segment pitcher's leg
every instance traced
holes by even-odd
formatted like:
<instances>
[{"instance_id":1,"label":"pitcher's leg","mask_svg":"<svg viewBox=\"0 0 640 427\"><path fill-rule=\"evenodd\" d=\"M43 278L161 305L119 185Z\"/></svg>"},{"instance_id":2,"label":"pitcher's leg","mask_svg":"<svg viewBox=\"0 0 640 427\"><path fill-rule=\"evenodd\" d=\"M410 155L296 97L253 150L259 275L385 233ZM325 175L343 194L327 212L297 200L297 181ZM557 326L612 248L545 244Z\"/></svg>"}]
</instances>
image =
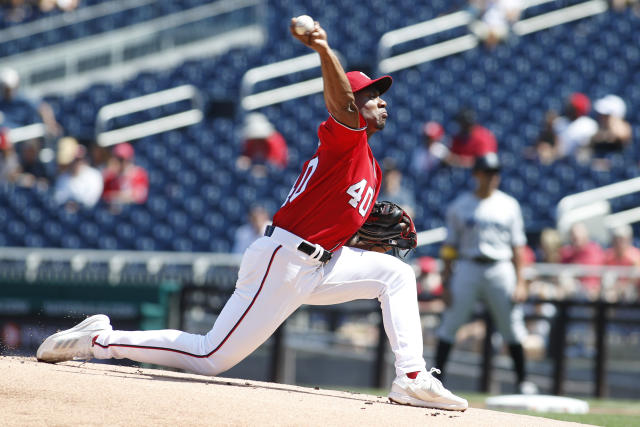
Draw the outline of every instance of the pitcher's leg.
<instances>
[{"instance_id":1,"label":"pitcher's leg","mask_svg":"<svg viewBox=\"0 0 640 427\"><path fill-rule=\"evenodd\" d=\"M123 331L104 332L96 338L93 351L96 358L122 358L180 368L208 375L214 375L229 369L252 352L270 336L275 330L303 301L319 276L318 270L314 267L291 263L291 251L273 244L268 250L257 250L253 245L244 255L235 292L226 304L210 332L205 335L196 335L174 330L129 332ZM269 244L262 239L257 246Z\"/></svg>"},{"instance_id":2,"label":"pitcher's leg","mask_svg":"<svg viewBox=\"0 0 640 427\"><path fill-rule=\"evenodd\" d=\"M124 358L136 361L183 369L188 371L206 375L215 375L229 369L252 352L271 335L280 322L276 324L276 316L269 319L260 319L256 322L251 310L259 310L262 305L259 301L259 294L251 308L245 299L235 293L225 305L214 326L206 335L192 334L176 330L128 331L108 331L99 335L94 342L93 351L95 357L100 359L113 358Z\"/></svg>"},{"instance_id":3,"label":"pitcher's leg","mask_svg":"<svg viewBox=\"0 0 640 427\"><path fill-rule=\"evenodd\" d=\"M376 298L380 301L385 330L396 358L395 364L398 375L410 372L424 370L422 329L418 310L417 293L415 274L410 266L398 259L388 255L344 247L339 250L324 271L325 275L323 280L304 303L314 305L322 305L335 304L360 299Z\"/></svg>"}]
</instances>

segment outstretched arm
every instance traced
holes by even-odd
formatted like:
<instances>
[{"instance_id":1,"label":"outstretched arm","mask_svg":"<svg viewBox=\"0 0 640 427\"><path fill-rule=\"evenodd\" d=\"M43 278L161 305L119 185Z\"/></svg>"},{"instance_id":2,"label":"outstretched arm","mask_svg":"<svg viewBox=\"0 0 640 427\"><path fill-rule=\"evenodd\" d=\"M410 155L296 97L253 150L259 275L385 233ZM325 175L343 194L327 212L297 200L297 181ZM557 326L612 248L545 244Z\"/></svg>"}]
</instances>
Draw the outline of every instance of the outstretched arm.
<instances>
[{"instance_id":1,"label":"outstretched arm","mask_svg":"<svg viewBox=\"0 0 640 427\"><path fill-rule=\"evenodd\" d=\"M355 102L355 98L344 70L341 65L337 57L329 45L325 31L316 20L314 30L301 35L297 34L294 29L295 23L295 18L292 18L290 28L292 35L302 43L314 50L319 54L321 62L321 68L323 80L325 103L330 114L341 123L352 128L359 128L359 114Z\"/></svg>"}]
</instances>

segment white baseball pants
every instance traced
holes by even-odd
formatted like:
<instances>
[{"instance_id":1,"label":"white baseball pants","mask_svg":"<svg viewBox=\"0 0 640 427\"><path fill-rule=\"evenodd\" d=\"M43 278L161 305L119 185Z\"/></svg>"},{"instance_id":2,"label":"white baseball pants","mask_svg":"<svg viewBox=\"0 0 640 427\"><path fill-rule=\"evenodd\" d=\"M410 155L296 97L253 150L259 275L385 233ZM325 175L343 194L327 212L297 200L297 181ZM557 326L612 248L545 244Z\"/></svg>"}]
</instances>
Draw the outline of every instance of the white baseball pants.
<instances>
[{"instance_id":1,"label":"white baseball pants","mask_svg":"<svg viewBox=\"0 0 640 427\"><path fill-rule=\"evenodd\" d=\"M385 254L344 247L335 252L329 263L323 264L296 249L302 239L277 227L271 237L261 237L248 248L242 258L235 291L224 307L212 328L205 336L174 330L138 331L110 331L102 333L94 340L93 353L99 359L120 358L177 368L205 375L216 375L229 369L245 358L271 336L278 326L302 304L325 305L341 303L358 299L376 298L380 301L385 330L395 356L395 366L397 375L424 370L422 330L419 316L415 275L411 267L397 258Z\"/></svg>"},{"instance_id":2,"label":"white baseball pants","mask_svg":"<svg viewBox=\"0 0 640 427\"><path fill-rule=\"evenodd\" d=\"M516 275L512 261L503 261L490 264L481 264L462 259L456 262L451 282L452 305L444 312L441 325L438 332L439 337L449 342L455 342L456 333L461 326L469 321L474 312L478 302L484 303L492 318L496 328L508 344L520 343L527 335L522 306L513 303L512 296L516 286Z\"/></svg>"}]
</instances>

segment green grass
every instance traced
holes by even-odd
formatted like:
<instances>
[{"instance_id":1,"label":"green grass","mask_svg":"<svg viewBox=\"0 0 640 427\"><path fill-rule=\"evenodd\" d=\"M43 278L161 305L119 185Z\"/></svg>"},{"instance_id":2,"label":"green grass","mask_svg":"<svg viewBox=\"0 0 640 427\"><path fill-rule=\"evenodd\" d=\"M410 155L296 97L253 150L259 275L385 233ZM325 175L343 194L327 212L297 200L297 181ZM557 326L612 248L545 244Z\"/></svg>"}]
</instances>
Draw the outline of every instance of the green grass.
<instances>
[{"instance_id":1,"label":"green grass","mask_svg":"<svg viewBox=\"0 0 640 427\"><path fill-rule=\"evenodd\" d=\"M544 413L529 411L508 411L508 412L552 419L556 420L586 424L607 427L634 427L640 425L640 415L626 415L604 414L595 414L591 413L585 414Z\"/></svg>"},{"instance_id":2,"label":"green grass","mask_svg":"<svg viewBox=\"0 0 640 427\"><path fill-rule=\"evenodd\" d=\"M550 413L531 411L503 411L508 412L541 417L563 421L573 422L608 427L631 427L640 426L640 401L617 399L596 399L586 398L591 412L584 414ZM467 399L472 407L484 407L485 399L491 395L479 393L461 393L461 395Z\"/></svg>"},{"instance_id":3,"label":"green grass","mask_svg":"<svg viewBox=\"0 0 640 427\"><path fill-rule=\"evenodd\" d=\"M610 399L598 399L584 398L589 404L590 412L586 414L549 413L530 411L503 411L506 412L534 416L563 421L594 425L606 427L633 427L640 426L640 401L636 400ZM468 400L471 407L480 408L484 408L486 398L490 396L489 394L477 393L459 393L460 396ZM372 389L334 388L339 390L355 392L380 396L386 396L388 390Z\"/></svg>"}]
</instances>

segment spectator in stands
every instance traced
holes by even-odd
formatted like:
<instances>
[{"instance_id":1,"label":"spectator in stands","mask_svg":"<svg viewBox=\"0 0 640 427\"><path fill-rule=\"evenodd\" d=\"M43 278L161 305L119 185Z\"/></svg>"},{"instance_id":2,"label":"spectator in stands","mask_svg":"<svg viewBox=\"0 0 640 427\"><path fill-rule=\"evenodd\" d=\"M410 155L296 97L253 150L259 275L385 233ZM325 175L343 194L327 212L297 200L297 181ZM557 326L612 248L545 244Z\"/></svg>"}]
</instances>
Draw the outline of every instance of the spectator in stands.
<instances>
[{"instance_id":1,"label":"spectator in stands","mask_svg":"<svg viewBox=\"0 0 640 427\"><path fill-rule=\"evenodd\" d=\"M523 7L523 0L469 0L470 9L476 18L473 22L470 27L479 39L483 40L486 46L491 48L507 38L511 31L511 27L520 17Z\"/></svg>"},{"instance_id":2,"label":"spectator in stands","mask_svg":"<svg viewBox=\"0 0 640 427\"><path fill-rule=\"evenodd\" d=\"M590 100L585 94L579 93L573 93L569 98L565 106L564 116L560 116L555 119L553 123L553 127L556 137L557 151L559 157L574 156L580 160L584 160L588 158L588 152L584 150L587 149L592 137L598 131L598 126L595 120L588 116L591 106Z\"/></svg>"},{"instance_id":3,"label":"spectator in stands","mask_svg":"<svg viewBox=\"0 0 640 427\"><path fill-rule=\"evenodd\" d=\"M107 167L103 170L104 189L101 197L108 203L113 205L136 204L141 204L147 201L149 186L148 174L145 169L139 166L134 163L135 152L133 147L129 142L124 142L116 145L113 149L111 158L109 159Z\"/></svg>"},{"instance_id":4,"label":"spectator in stands","mask_svg":"<svg viewBox=\"0 0 640 427\"><path fill-rule=\"evenodd\" d=\"M497 143L494 135L490 130L476 123L475 111L463 107L458 113L455 119L459 129L453 138L451 151L446 161L453 166L469 168L473 165L476 157L480 157L490 152L497 153Z\"/></svg>"},{"instance_id":5,"label":"spectator in stands","mask_svg":"<svg viewBox=\"0 0 640 427\"><path fill-rule=\"evenodd\" d=\"M271 224L270 216L266 208L261 205L257 204L250 209L248 217L248 222L237 229L235 233L234 244L232 249L232 253L241 254L256 240L264 235L266 227Z\"/></svg>"},{"instance_id":6,"label":"spectator in stands","mask_svg":"<svg viewBox=\"0 0 640 427\"><path fill-rule=\"evenodd\" d=\"M556 264L560 263L560 249L562 245L562 240L560 235L556 229L550 228L544 228L540 235L539 252L536 256L536 260L541 263ZM553 274L539 274L530 282L530 294L546 299L559 296L558 277Z\"/></svg>"},{"instance_id":7,"label":"spectator in stands","mask_svg":"<svg viewBox=\"0 0 640 427\"><path fill-rule=\"evenodd\" d=\"M633 246L633 231L631 225L623 225L612 230L612 246L605 251L604 260L604 264L610 266L633 267L640 267L640 251L637 247ZM638 294L640 290L640 281L622 275L617 277L607 296L609 300L625 300L632 301L637 300Z\"/></svg>"},{"instance_id":8,"label":"spectator in stands","mask_svg":"<svg viewBox=\"0 0 640 427\"><path fill-rule=\"evenodd\" d=\"M16 23L23 22L33 14L33 5L29 4L30 2L23 0L11 0L0 2L0 6L2 6L2 20L7 22Z\"/></svg>"},{"instance_id":9,"label":"spectator in stands","mask_svg":"<svg viewBox=\"0 0 640 427\"><path fill-rule=\"evenodd\" d=\"M569 244L562 246L560 250L560 262L566 264L593 265L603 265L604 261L604 250L600 245L589 238L589 231L584 223L579 222L572 225L570 229L569 236L570 241ZM598 295L600 288L600 278L597 276L583 276L580 280L587 295L593 298Z\"/></svg>"},{"instance_id":10,"label":"spectator in stands","mask_svg":"<svg viewBox=\"0 0 640 427\"><path fill-rule=\"evenodd\" d=\"M17 72L11 68L5 68L0 71L0 88L1 92L0 103L0 111L3 113L4 121L2 125L11 128L16 128L36 123L42 121L45 125L48 134L55 136L61 135L61 128L56 120L52 109L50 105L44 101L40 100L32 100L19 93L19 88L20 78Z\"/></svg>"},{"instance_id":11,"label":"spectator in stands","mask_svg":"<svg viewBox=\"0 0 640 427\"><path fill-rule=\"evenodd\" d=\"M591 138L590 142L594 157L599 158L611 152L620 152L630 143L632 135L632 129L630 124L624 119L626 112L626 105L623 99L616 95L610 94L594 102L594 109L598 115L598 127L597 131Z\"/></svg>"},{"instance_id":12,"label":"spectator in stands","mask_svg":"<svg viewBox=\"0 0 640 427\"><path fill-rule=\"evenodd\" d=\"M437 260L429 256L421 256L416 261L414 269L417 271L417 279L418 293L425 295L440 296L442 293L442 286L439 268Z\"/></svg>"},{"instance_id":13,"label":"spectator in stands","mask_svg":"<svg viewBox=\"0 0 640 427\"><path fill-rule=\"evenodd\" d=\"M40 157L41 147L38 139L25 141L20 144L20 158L21 172L18 178L18 184L27 187L38 187L44 189L48 188L50 175L45 164Z\"/></svg>"},{"instance_id":14,"label":"spectator in stands","mask_svg":"<svg viewBox=\"0 0 640 427\"><path fill-rule=\"evenodd\" d=\"M21 171L19 159L11 142L8 137L8 133L6 128L0 128L0 184L13 183L19 175Z\"/></svg>"},{"instance_id":15,"label":"spectator in stands","mask_svg":"<svg viewBox=\"0 0 640 427\"><path fill-rule=\"evenodd\" d=\"M58 157L59 175L56 181L54 191L54 200L58 203L65 206L69 211L75 211L82 207L91 208L99 201L103 188L103 181L100 172L87 164L86 157L86 148L78 143L77 140L71 137L60 138L58 145Z\"/></svg>"},{"instance_id":16,"label":"spectator in stands","mask_svg":"<svg viewBox=\"0 0 640 427\"><path fill-rule=\"evenodd\" d=\"M449 149L444 142L445 133L444 129L440 123L433 121L428 121L423 125L422 132L422 138L423 144L416 148L412 156L412 161L410 166L412 173L416 176L427 174L448 157L449 153Z\"/></svg>"},{"instance_id":17,"label":"spectator in stands","mask_svg":"<svg viewBox=\"0 0 640 427\"><path fill-rule=\"evenodd\" d=\"M614 11L619 12L624 12L628 8L632 8L632 9L636 15L640 15L640 0L610 0L611 7Z\"/></svg>"},{"instance_id":18,"label":"spectator in stands","mask_svg":"<svg viewBox=\"0 0 640 427\"><path fill-rule=\"evenodd\" d=\"M533 147L527 147L525 154L528 158L537 159L541 164L548 165L553 163L558 158L557 139L553 128L553 124L558 115L555 111L547 111L542 127Z\"/></svg>"},{"instance_id":19,"label":"spectator in stands","mask_svg":"<svg viewBox=\"0 0 640 427\"><path fill-rule=\"evenodd\" d=\"M633 235L633 231L631 225L623 225L612 230L612 246L605 251L604 258L604 264L612 266L633 266L640 267L640 249L636 248L632 243Z\"/></svg>"},{"instance_id":20,"label":"spectator in stands","mask_svg":"<svg viewBox=\"0 0 640 427\"><path fill-rule=\"evenodd\" d=\"M383 161L384 171L382 175L382 185L377 200L380 201L388 200L399 205L412 217L414 216L416 203L415 198L412 191L411 191L403 185L403 172L397 167L396 162L392 159L388 158Z\"/></svg>"},{"instance_id":21,"label":"spectator in stands","mask_svg":"<svg viewBox=\"0 0 640 427\"><path fill-rule=\"evenodd\" d=\"M40 11L46 13L56 9L66 12L72 11L78 7L80 0L39 0L39 7Z\"/></svg>"},{"instance_id":22,"label":"spectator in stands","mask_svg":"<svg viewBox=\"0 0 640 427\"><path fill-rule=\"evenodd\" d=\"M258 113L251 113L246 116L243 132L244 145L242 154L238 159L237 165L241 169L252 169L252 173L262 177L265 173L265 165L268 163L279 168L285 168L288 160L288 153L286 141L264 114Z\"/></svg>"},{"instance_id":23,"label":"spectator in stands","mask_svg":"<svg viewBox=\"0 0 640 427\"><path fill-rule=\"evenodd\" d=\"M108 147L104 147L92 142L89 145L90 157L92 166L96 168L102 172L104 172L108 165L111 158L111 152Z\"/></svg>"},{"instance_id":24,"label":"spectator in stands","mask_svg":"<svg viewBox=\"0 0 640 427\"><path fill-rule=\"evenodd\" d=\"M552 228L544 228L540 235L540 243L541 253L540 262L545 263L551 263L555 264L561 262L560 250L562 246L562 240L560 235L556 229Z\"/></svg>"}]
</instances>

